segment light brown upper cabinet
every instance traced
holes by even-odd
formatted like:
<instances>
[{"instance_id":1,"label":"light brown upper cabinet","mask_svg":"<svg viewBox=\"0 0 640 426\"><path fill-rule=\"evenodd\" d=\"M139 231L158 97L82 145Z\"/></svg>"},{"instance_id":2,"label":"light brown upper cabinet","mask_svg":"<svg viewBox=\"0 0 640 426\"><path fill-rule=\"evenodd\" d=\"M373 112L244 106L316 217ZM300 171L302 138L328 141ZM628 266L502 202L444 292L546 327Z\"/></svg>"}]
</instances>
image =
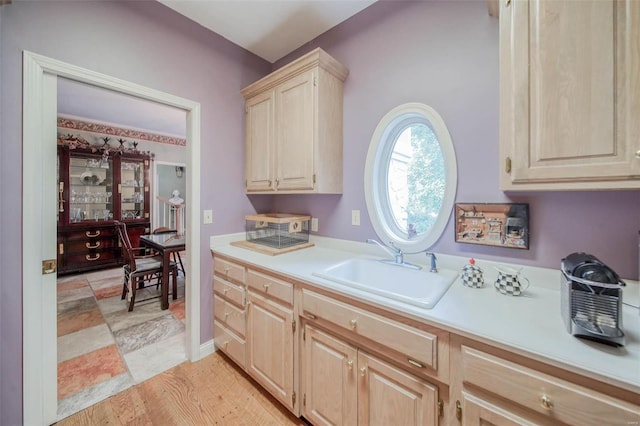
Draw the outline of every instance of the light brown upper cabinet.
<instances>
[{"instance_id":1,"label":"light brown upper cabinet","mask_svg":"<svg viewBox=\"0 0 640 426\"><path fill-rule=\"evenodd\" d=\"M247 193L341 193L343 170L343 84L349 70L318 47L309 53L241 90L246 102L246 155L245 168Z\"/></svg>"},{"instance_id":2,"label":"light brown upper cabinet","mask_svg":"<svg viewBox=\"0 0 640 426\"><path fill-rule=\"evenodd\" d=\"M636 0L586 0L582 1L536 0L504 0L500 4L500 181L502 190L563 190L640 188L640 3Z\"/></svg>"}]
</instances>

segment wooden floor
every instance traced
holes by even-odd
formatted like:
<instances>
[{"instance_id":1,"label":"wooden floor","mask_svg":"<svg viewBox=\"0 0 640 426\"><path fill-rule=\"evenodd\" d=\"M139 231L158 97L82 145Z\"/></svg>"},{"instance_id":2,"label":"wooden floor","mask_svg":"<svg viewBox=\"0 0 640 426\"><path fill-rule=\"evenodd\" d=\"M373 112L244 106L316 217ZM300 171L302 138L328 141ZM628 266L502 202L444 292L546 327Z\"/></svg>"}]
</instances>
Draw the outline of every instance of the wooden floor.
<instances>
[{"instance_id":1,"label":"wooden floor","mask_svg":"<svg viewBox=\"0 0 640 426\"><path fill-rule=\"evenodd\" d=\"M144 382L126 390L57 423L59 425L214 425L306 425L303 421L295 417L277 402L244 373L218 352L194 363L186 362Z\"/></svg>"}]
</instances>

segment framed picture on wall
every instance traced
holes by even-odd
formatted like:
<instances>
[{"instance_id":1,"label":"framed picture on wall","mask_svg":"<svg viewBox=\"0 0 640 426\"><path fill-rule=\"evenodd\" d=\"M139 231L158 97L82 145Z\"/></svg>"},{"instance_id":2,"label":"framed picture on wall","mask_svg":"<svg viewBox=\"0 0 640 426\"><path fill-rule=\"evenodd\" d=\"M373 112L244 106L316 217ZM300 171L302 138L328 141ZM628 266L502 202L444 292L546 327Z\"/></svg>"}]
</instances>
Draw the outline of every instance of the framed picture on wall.
<instances>
[{"instance_id":1,"label":"framed picture on wall","mask_svg":"<svg viewBox=\"0 0 640 426\"><path fill-rule=\"evenodd\" d=\"M455 242L521 249L529 249L529 204L519 203L455 203Z\"/></svg>"}]
</instances>

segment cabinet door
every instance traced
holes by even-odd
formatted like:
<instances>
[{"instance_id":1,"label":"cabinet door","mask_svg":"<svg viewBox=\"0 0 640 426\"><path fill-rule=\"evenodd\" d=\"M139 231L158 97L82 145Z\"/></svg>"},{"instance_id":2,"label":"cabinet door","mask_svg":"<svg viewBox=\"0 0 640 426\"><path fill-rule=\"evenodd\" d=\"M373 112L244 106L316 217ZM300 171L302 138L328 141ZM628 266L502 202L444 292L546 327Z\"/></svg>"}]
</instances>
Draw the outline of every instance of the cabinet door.
<instances>
[{"instance_id":1,"label":"cabinet door","mask_svg":"<svg viewBox=\"0 0 640 426\"><path fill-rule=\"evenodd\" d=\"M640 85L640 3L635 0L618 1L610 0L557 1L521 0L501 3L500 21L501 91L501 184L503 189L570 189L640 187L640 96L638 92Z\"/></svg>"},{"instance_id":2,"label":"cabinet door","mask_svg":"<svg viewBox=\"0 0 640 426\"><path fill-rule=\"evenodd\" d=\"M355 425L357 421L357 349L306 324L304 347L303 386L304 404L303 409L305 418L315 425Z\"/></svg>"},{"instance_id":3,"label":"cabinet door","mask_svg":"<svg viewBox=\"0 0 640 426\"><path fill-rule=\"evenodd\" d=\"M498 426L532 426L536 424L527 420L504 408L498 407L475 396L463 391L463 400L462 423L463 426L493 425Z\"/></svg>"},{"instance_id":4,"label":"cabinet door","mask_svg":"<svg viewBox=\"0 0 640 426\"><path fill-rule=\"evenodd\" d=\"M293 378L294 374L293 341L294 330L293 313L290 308L286 308L254 293L248 291L247 342L247 369L250 375L287 407L292 410L294 406L293 395Z\"/></svg>"},{"instance_id":5,"label":"cabinet door","mask_svg":"<svg viewBox=\"0 0 640 426\"><path fill-rule=\"evenodd\" d=\"M245 159L246 181L246 191L270 191L274 189L275 185L274 160L275 153L274 138L274 112L273 91L268 91L247 100L246 105L246 155Z\"/></svg>"},{"instance_id":6,"label":"cabinet door","mask_svg":"<svg viewBox=\"0 0 640 426\"><path fill-rule=\"evenodd\" d=\"M393 425L437 425L438 418L437 399L437 388L365 353L359 351L358 358L359 389L358 394L358 423L364 425L378 425L382 426Z\"/></svg>"},{"instance_id":7,"label":"cabinet door","mask_svg":"<svg viewBox=\"0 0 640 426\"><path fill-rule=\"evenodd\" d=\"M314 189L315 126L314 113L315 115L314 72L308 71L285 82L276 89L276 93L277 165L277 175L276 190Z\"/></svg>"}]
</instances>

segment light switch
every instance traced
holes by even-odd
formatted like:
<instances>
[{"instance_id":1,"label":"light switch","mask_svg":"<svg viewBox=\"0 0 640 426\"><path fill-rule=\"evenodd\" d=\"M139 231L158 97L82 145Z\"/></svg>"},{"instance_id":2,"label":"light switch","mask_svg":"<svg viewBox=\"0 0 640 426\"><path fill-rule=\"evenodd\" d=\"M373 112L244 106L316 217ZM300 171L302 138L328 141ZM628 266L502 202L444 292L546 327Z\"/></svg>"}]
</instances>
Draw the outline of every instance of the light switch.
<instances>
[{"instance_id":1,"label":"light switch","mask_svg":"<svg viewBox=\"0 0 640 426\"><path fill-rule=\"evenodd\" d=\"M206 224L211 224L212 222L212 210L204 210L203 213L203 223Z\"/></svg>"},{"instance_id":2,"label":"light switch","mask_svg":"<svg viewBox=\"0 0 640 426\"><path fill-rule=\"evenodd\" d=\"M314 232L318 232L318 218L316 217L312 217L311 220L311 231Z\"/></svg>"},{"instance_id":3,"label":"light switch","mask_svg":"<svg viewBox=\"0 0 640 426\"><path fill-rule=\"evenodd\" d=\"M359 226L360 224L360 210L352 210L352 225Z\"/></svg>"}]
</instances>

